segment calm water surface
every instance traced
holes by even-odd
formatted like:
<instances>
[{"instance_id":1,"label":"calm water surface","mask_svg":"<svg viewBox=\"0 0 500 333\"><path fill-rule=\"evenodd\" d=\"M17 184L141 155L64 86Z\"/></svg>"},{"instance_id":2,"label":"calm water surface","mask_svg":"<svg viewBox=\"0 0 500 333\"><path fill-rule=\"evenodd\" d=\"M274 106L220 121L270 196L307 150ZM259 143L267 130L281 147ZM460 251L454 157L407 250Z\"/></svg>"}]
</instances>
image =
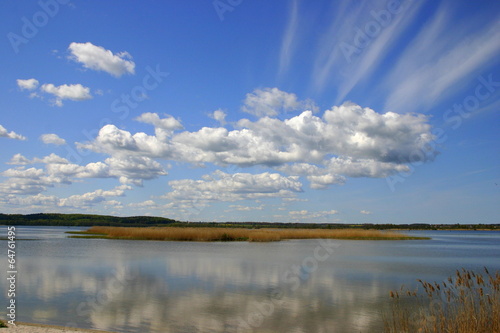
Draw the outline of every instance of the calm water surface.
<instances>
[{"instance_id":1,"label":"calm water surface","mask_svg":"<svg viewBox=\"0 0 500 333\"><path fill-rule=\"evenodd\" d=\"M432 240L402 241L340 241L298 240L269 243L250 243L244 242L210 243L138 241L86 239L71 239L63 232L79 228L51 227L17 227L18 237L32 240L17 240L18 281L17 286L17 321L70 326L124 332L379 332L382 326L381 312L388 306L388 292L403 285L415 287L417 278L430 281L442 281L462 267L477 270L485 266L494 271L500 269L500 232L478 231L474 232L454 231L409 232L414 235L430 236ZM2 259L0 289L7 290L6 274L7 256ZM2 292L0 302L6 306L8 301L6 293ZM6 253L7 241L0 241L2 252ZM3 237L8 230L1 226Z\"/></svg>"}]
</instances>

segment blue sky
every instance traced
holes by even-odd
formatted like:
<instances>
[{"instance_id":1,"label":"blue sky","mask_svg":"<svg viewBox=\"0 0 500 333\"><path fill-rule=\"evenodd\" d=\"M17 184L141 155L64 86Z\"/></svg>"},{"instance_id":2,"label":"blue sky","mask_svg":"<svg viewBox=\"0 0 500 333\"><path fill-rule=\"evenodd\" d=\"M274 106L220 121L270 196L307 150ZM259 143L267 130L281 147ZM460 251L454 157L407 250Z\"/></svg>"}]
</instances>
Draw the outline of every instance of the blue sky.
<instances>
[{"instance_id":1,"label":"blue sky","mask_svg":"<svg viewBox=\"0 0 500 333\"><path fill-rule=\"evenodd\" d=\"M0 2L1 49L0 108L0 211L6 213L48 212L162 216L191 221L257 221L367 223L499 223L500 160L499 156L500 58L500 3L496 1L308 1L302 0L252 1L112 1L94 2L61 0L11 1Z\"/></svg>"}]
</instances>

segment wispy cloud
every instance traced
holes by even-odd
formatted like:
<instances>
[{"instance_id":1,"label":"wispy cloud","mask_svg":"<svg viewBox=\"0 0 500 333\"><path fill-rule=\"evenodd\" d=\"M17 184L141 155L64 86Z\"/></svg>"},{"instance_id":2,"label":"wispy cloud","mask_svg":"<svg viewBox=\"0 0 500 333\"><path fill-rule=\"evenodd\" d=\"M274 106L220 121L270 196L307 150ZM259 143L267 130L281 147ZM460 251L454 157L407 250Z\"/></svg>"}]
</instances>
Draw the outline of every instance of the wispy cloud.
<instances>
[{"instance_id":1,"label":"wispy cloud","mask_svg":"<svg viewBox=\"0 0 500 333\"><path fill-rule=\"evenodd\" d=\"M404 2L400 13L392 14L385 25L378 24L380 32L372 37L368 36L370 23L378 23L373 14L378 10L370 12L371 16L367 20L363 28L366 35L370 39L367 46L363 49L359 49L359 56L345 68L347 69L344 73L344 78L340 85L336 103L340 103L360 82L371 77L385 59L390 52L398 43L410 24L414 22L419 12L423 2L418 3L408 2ZM379 10L385 10L383 7Z\"/></svg>"},{"instance_id":2,"label":"wispy cloud","mask_svg":"<svg viewBox=\"0 0 500 333\"><path fill-rule=\"evenodd\" d=\"M500 21L496 20L477 31L469 32L457 39L449 30L450 26L456 23L446 21L444 12L447 8L443 7L435 15L431 24L419 34L409 46L384 83L386 88L391 91L387 99L385 106L387 110L398 110L404 107L406 111L425 111L440 101L463 88L466 83L471 81L498 58L500 50ZM434 46L444 45L449 46L444 50L437 52L433 51ZM431 53L426 57L425 52ZM423 45L428 46L424 50ZM406 71L400 70L406 67Z\"/></svg>"},{"instance_id":3,"label":"wispy cloud","mask_svg":"<svg viewBox=\"0 0 500 333\"><path fill-rule=\"evenodd\" d=\"M423 62L416 56L410 55L401 59L402 63L416 63L421 66L410 76L403 77L397 72L391 73L393 82L399 81L397 85L389 85L389 89L393 89L387 99L386 110L399 110L404 104L406 111L425 111L438 102L463 88L464 84L468 82L497 57L500 50L500 23L496 22L484 30L470 35L462 41L453 45L442 55L428 61ZM409 105L412 110L407 110Z\"/></svg>"},{"instance_id":4,"label":"wispy cloud","mask_svg":"<svg viewBox=\"0 0 500 333\"><path fill-rule=\"evenodd\" d=\"M289 65L293 54L294 48L296 45L295 41L298 27L298 13L299 9L298 0L293 0L290 7L290 12L287 25L285 31L284 37L282 43L280 52L279 75L282 75Z\"/></svg>"},{"instance_id":5,"label":"wispy cloud","mask_svg":"<svg viewBox=\"0 0 500 333\"><path fill-rule=\"evenodd\" d=\"M312 83L314 90L319 91L323 90L328 80L336 72L338 72L341 63L345 65L346 60L339 47L342 42L352 39L352 30L358 20L363 5L351 7L347 2L339 2L336 6L331 9L331 22L325 33L321 36L318 42L318 47L314 61L312 79Z\"/></svg>"}]
</instances>

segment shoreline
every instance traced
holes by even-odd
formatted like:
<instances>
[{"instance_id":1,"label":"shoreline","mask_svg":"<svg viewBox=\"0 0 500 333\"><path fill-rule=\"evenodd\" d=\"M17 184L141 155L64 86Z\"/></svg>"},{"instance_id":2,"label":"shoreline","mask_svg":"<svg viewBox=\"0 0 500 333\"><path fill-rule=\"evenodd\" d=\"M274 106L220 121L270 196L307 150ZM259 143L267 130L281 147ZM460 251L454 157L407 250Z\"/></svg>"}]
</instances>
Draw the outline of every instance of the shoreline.
<instances>
[{"instance_id":1,"label":"shoreline","mask_svg":"<svg viewBox=\"0 0 500 333\"><path fill-rule=\"evenodd\" d=\"M12 325L8 325L8 328L0 328L0 333L4 332L8 333L9 332L36 333L75 333L79 332L84 333L117 333L112 331L106 331L90 329L86 329L70 327L51 325L21 322L17 322L15 326Z\"/></svg>"}]
</instances>

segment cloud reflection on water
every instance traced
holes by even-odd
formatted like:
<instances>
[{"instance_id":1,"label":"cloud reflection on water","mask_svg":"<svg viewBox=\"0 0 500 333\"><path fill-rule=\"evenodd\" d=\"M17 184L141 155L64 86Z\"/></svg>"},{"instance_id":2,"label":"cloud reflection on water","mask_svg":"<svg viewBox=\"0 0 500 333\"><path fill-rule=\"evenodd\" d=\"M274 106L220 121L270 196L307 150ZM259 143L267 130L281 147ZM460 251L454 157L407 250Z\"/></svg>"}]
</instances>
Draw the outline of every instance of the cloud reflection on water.
<instances>
[{"instance_id":1,"label":"cloud reflection on water","mask_svg":"<svg viewBox=\"0 0 500 333\"><path fill-rule=\"evenodd\" d=\"M43 255L39 248L47 245L39 242L31 242L24 252L32 252L20 260L19 269L21 273L19 302L23 305L20 320L64 325L68 324L105 330L163 332L235 332L249 324L257 332L343 332L355 329L364 332L377 328L380 323L378 300L384 292L381 282L366 276L357 281L351 281L337 273L341 267L334 266L335 259L320 262L317 270L309 274L289 275L287 280L283 274L312 254L317 242L312 241L266 244L223 244L215 245L194 243L114 242L92 241L92 247L88 247L87 241L68 240L61 240L59 246L72 246L61 256ZM273 296L273 292L279 292L280 297Z\"/></svg>"}]
</instances>

